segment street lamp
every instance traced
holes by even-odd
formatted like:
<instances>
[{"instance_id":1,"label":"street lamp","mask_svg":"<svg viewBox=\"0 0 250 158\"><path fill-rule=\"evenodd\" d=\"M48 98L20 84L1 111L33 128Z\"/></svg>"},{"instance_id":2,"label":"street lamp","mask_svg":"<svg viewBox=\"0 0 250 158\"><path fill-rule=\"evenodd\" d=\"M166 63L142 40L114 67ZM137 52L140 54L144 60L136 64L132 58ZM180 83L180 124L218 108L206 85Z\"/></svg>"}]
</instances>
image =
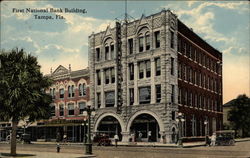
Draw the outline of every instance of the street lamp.
<instances>
[{"instance_id":1,"label":"street lamp","mask_svg":"<svg viewBox=\"0 0 250 158\"><path fill-rule=\"evenodd\" d=\"M179 112L176 120L178 124L178 135L179 133L178 138L178 146L181 147L182 147L183 143L182 142L182 123L186 120L184 118L184 114L180 112Z\"/></svg>"},{"instance_id":2,"label":"street lamp","mask_svg":"<svg viewBox=\"0 0 250 158\"><path fill-rule=\"evenodd\" d=\"M91 134L91 115L94 116L95 114L95 109L90 107L92 106L89 103L86 108L84 108L83 116L87 119L88 119L88 138L85 144L85 154L90 155L92 155L92 149Z\"/></svg>"},{"instance_id":3,"label":"street lamp","mask_svg":"<svg viewBox=\"0 0 250 158\"><path fill-rule=\"evenodd\" d=\"M206 145L208 140L207 139L207 127L208 121L206 120L204 121L205 129L205 143Z\"/></svg>"}]
</instances>

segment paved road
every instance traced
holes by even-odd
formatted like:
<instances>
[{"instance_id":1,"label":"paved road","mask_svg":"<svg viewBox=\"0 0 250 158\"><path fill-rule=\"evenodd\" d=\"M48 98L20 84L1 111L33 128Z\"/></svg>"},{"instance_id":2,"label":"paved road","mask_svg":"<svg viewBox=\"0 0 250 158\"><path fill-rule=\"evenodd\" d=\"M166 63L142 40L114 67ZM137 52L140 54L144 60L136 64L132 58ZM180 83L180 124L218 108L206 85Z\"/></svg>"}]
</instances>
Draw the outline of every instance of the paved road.
<instances>
[{"instance_id":1,"label":"paved road","mask_svg":"<svg viewBox=\"0 0 250 158\"><path fill-rule=\"evenodd\" d=\"M94 154L99 158L250 158L250 140L245 142L239 142L234 146L227 146L205 147L183 148L179 148L147 147L117 147L119 148L111 147L98 147L94 146L93 149ZM84 147L79 145L63 145L60 153L56 153L56 145L43 145L33 144L29 145L27 144L23 145L19 144L17 148L18 153L34 154L34 156L28 158L74 158L83 156L84 151ZM0 144L0 153L5 153L9 152L9 144ZM21 158L26 158L25 156Z\"/></svg>"}]
</instances>

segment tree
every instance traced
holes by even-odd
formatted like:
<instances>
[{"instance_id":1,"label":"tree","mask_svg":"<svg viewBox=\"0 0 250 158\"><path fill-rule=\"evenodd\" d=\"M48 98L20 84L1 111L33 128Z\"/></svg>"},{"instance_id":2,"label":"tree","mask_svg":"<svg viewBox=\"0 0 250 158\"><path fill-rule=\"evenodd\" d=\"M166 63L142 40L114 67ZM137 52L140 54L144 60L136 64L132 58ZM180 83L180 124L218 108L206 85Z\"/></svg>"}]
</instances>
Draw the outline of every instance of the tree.
<instances>
[{"instance_id":1,"label":"tree","mask_svg":"<svg viewBox=\"0 0 250 158\"><path fill-rule=\"evenodd\" d=\"M23 50L14 49L10 52L2 51L0 53L0 114L0 120L12 122L11 143L11 155L16 155L16 132L19 121L28 118L31 122L36 120L50 118L50 104L52 100L51 96L45 93L45 89L51 85L52 81L48 77L44 77L40 70L40 66L38 65L37 58L31 55L24 52Z\"/></svg>"},{"instance_id":2,"label":"tree","mask_svg":"<svg viewBox=\"0 0 250 158\"><path fill-rule=\"evenodd\" d=\"M243 95L239 95L231 104L232 108L228 113L229 121L230 121L233 128L234 129L237 131L242 130L242 135L243 137L250 136L249 134L250 130L250 98L248 98L244 93Z\"/></svg>"}]
</instances>

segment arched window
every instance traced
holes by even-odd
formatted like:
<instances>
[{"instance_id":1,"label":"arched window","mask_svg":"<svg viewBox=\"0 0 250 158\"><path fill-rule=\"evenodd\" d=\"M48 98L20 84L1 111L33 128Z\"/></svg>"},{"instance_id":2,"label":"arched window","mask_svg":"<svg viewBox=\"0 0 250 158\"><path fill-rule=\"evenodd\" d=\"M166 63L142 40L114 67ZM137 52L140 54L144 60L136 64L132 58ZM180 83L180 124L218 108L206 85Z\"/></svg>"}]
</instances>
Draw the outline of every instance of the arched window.
<instances>
[{"instance_id":1,"label":"arched window","mask_svg":"<svg viewBox=\"0 0 250 158\"><path fill-rule=\"evenodd\" d=\"M83 93L83 95L86 95L86 85L84 83L82 87Z\"/></svg>"},{"instance_id":2,"label":"arched window","mask_svg":"<svg viewBox=\"0 0 250 158\"><path fill-rule=\"evenodd\" d=\"M82 96L83 94L83 85L81 84L79 84L79 89L78 87L79 91L79 96Z\"/></svg>"}]
</instances>

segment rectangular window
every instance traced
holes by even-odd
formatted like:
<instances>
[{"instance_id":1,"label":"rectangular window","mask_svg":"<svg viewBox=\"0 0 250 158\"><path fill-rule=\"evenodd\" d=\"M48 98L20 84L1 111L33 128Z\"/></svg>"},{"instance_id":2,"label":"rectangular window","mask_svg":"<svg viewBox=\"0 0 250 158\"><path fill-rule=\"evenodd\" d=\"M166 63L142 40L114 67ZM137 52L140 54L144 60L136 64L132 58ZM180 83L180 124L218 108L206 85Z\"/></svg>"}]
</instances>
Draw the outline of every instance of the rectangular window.
<instances>
[{"instance_id":1,"label":"rectangular window","mask_svg":"<svg viewBox=\"0 0 250 158\"><path fill-rule=\"evenodd\" d=\"M61 104L59 106L59 116L64 116L64 106L65 105Z\"/></svg>"},{"instance_id":2,"label":"rectangular window","mask_svg":"<svg viewBox=\"0 0 250 158\"><path fill-rule=\"evenodd\" d=\"M129 65L129 72L130 80L134 80L134 65L135 64L131 63Z\"/></svg>"},{"instance_id":3,"label":"rectangular window","mask_svg":"<svg viewBox=\"0 0 250 158\"><path fill-rule=\"evenodd\" d=\"M114 67L112 68L111 69L111 83L115 83L115 71Z\"/></svg>"},{"instance_id":4,"label":"rectangular window","mask_svg":"<svg viewBox=\"0 0 250 158\"><path fill-rule=\"evenodd\" d=\"M105 74L105 84L109 84L110 74L110 70L108 69L106 69L104 70Z\"/></svg>"},{"instance_id":5,"label":"rectangular window","mask_svg":"<svg viewBox=\"0 0 250 158\"><path fill-rule=\"evenodd\" d=\"M151 76L151 65L150 60L146 60L148 61L145 61L146 67L146 76L147 78Z\"/></svg>"},{"instance_id":6,"label":"rectangular window","mask_svg":"<svg viewBox=\"0 0 250 158\"><path fill-rule=\"evenodd\" d=\"M178 103L181 104L181 88L178 88Z\"/></svg>"},{"instance_id":7,"label":"rectangular window","mask_svg":"<svg viewBox=\"0 0 250 158\"><path fill-rule=\"evenodd\" d=\"M74 115L74 104L70 104L72 103L68 104L68 115Z\"/></svg>"},{"instance_id":8,"label":"rectangular window","mask_svg":"<svg viewBox=\"0 0 250 158\"><path fill-rule=\"evenodd\" d=\"M184 69L183 74L183 79L186 80L187 79L186 76L187 76L186 71L187 73L187 68L185 64L183 66Z\"/></svg>"},{"instance_id":9,"label":"rectangular window","mask_svg":"<svg viewBox=\"0 0 250 158\"><path fill-rule=\"evenodd\" d=\"M144 64L145 66L144 62L139 62L139 79L145 78L144 77Z\"/></svg>"},{"instance_id":10,"label":"rectangular window","mask_svg":"<svg viewBox=\"0 0 250 158\"><path fill-rule=\"evenodd\" d=\"M97 93L97 105L99 109L101 106L101 93Z\"/></svg>"},{"instance_id":11,"label":"rectangular window","mask_svg":"<svg viewBox=\"0 0 250 158\"><path fill-rule=\"evenodd\" d=\"M190 94L190 106L193 106L193 95L191 91Z\"/></svg>"},{"instance_id":12,"label":"rectangular window","mask_svg":"<svg viewBox=\"0 0 250 158\"><path fill-rule=\"evenodd\" d=\"M172 111L172 120L173 120L177 119L175 117L175 111Z\"/></svg>"},{"instance_id":13,"label":"rectangular window","mask_svg":"<svg viewBox=\"0 0 250 158\"><path fill-rule=\"evenodd\" d=\"M106 107L114 107L115 101L115 92L113 91L109 92L106 92L105 95L105 99Z\"/></svg>"},{"instance_id":14,"label":"rectangular window","mask_svg":"<svg viewBox=\"0 0 250 158\"><path fill-rule=\"evenodd\" d=\"M174 100L175 96L175 86L173 85L171 85L171 102L174 103L175 102L175 98Z\"/></svg>"},{"instance_id":15,"label":"rectangular window","mask_svg":"<svg viewBox=\"0 0 250 158\"><path fill-rule=\"evenodd\" d=\"M171 35L170 39L171 38L170 40L171 44L171 48L174 48L174 32L172 31L170 31Z\"/></svg>"},{"instance_id":16,"label":"rectangular window","mask_svg":"<svg viewBox=\"0 0 250 158\"><path fill-rule=\"evenodd\" d=\"M184 50L183 55L187 55L186 49L187 50L186 46L187 46L185 41L184 40L183 48Z\"/></svg>"},{"instance_id":17,"label":"rectangular window","mask_svg":"<svg viewBox=\"0 0 250 158\"><path fill-rule=\"evenodd\" d=\"M68 86L68 96L70 99L72 92L71 86Z\"/></svg>"},{"instance_id":18,"label":"rectangular window","mask_svg":"<svg viewBox=\"0 0 250 158\"><path fill-rule=\"evenodd\" d=\"M109 46L111 47L111 59L114 59L114 45Z\"/></svg>"},{"instance_id":19,"label":"rectangular window","mask_svg":"<svg viewBox=\"0 0 250 158\"><path fill-rule=\"evenodd\" d=\"M96 61L100 61L101 57L100 50L100 48L96 48Z\"/></svg>"},{"instance_id":20,"label":"rectangular window","mask_svg":"<svg viewBox=\"0 0 250 158\"><path fill-rule=\"evenodd\" d=\"M161 75L161 67L160 58L156 58L155 61L156 66L155 64L156 71L155 69L156 74L154 75L159 76Z\"/></svg>"},{"instance_id":21,"label":"rectangular window","mask_svg":"<svg viewBox=\"0 0 250 158\"><path fill-rule=\"evenodd\" d=\"M178 52L182 53L181 52L181 39L179 37L178 42L178 48L177 46Z\"/></svg>"},{"instance_id":22,"label":"rectangular window","mask_svg":"<svg viewBox=\"0 0 250 158\"><path fill-rule=\"evenodd\" d=\"M86 107L86 103L84 102L79 102L79 113L82 114L83 114L84 108Z\"/></svg>"},{"instance_id":23,"label":"rectangular window","mask_svg":"<svg viewBox=\"0 0 250 158\"><path fill-rule=\"evenodd\" d=\"M156 102L159 103L160 103L161 99L161 85L156 85Z\"/></svg>"},{"instance_id":24,"label":"rectangular window","mask_svg":"<svg viewBox=\"0 0 250 158\"><path fill-rule=\"evenodd\" d=\"M160 31L157 31L154 33L155 37L155 48L159 48L160 46Z\"/></svg>"},{"instance_id":25,"label":"rectangular window","mask_svg":"<svg viewBox=\"0 0 250 158\"><path fill-rule=\"evenodd\" d=\"M129 91L130 106L131 105L135 104L134 103L134 88L130 88Z\"/></svg>"},{"instance_id":26,"label":"rectangular window","mask_svg":"<svg viewBox=\"0 0 250 158\"><path fill-rule=\"evenodd\" d=\"M133 54L133 39L131 38L132 39L128 39L128 44L129 50L129 54Z\"/></svg>"},{"instance_id":27,"label":"rectangular window","mask_svg":"<svg viewBox=\"0 0 250 158\"><path fill-rule=\"evenodd\" d=\"M139 52L142 52L144 48L143 47L143 37L139 37Z\"/></svg>"},{"instance_id":28,"label":"rectangular window","mask_svg":"<svg viewBox=\"0 0 250 158\"><path fill-rule=\"evenodd\" d=\"M109 46L106 46L105 49L105 60L108 60L109 58Z\"/></svg>"},{"instance_id":29,"label":"rectangular window","mask_svg":"<svg viewBox=\"0 0 250 158\"><path fill-rule=\"evenodd\" d=\"M174 75L174 58L171 57L171 75Z\"/></svg>"},{"instance_id":30,"label":"rectangular window","mask_svg":"<svg viewBox=\"0 0 250 158\"><path fill-rule=\"evenodd\" d=\"M148 35L147 34L145 39L146 41L146 50L149 50L150 48L150 36Z\"/></svg>"},{"instance_id":31,"label":"rectangular window","mask_svg":"<svg viewBox=\"0 0 250 158\"><path fill-rule=\"evenodd\" d=\"M194 60L195 61L197 62L197 52L195 48L194 49L194 58L193 56Z\"/></svg>"},{"instance_id":32,"label":"rectangular window","mask_svg":"<svg viewBox=\"0 0 250 158\"><path fill-rule=\"evenodd\" d=\"M54 89L53 87L52 94L52 99L55 99L56 97L55 87Z\"/></svg>"},{"instance_id":33,"label":"rectangular window","mask_svg":"<svg viewBox=\"0 0 250 158\"><path fill-rule=\"evenodd\" d=\"M189 73L189 82L191 82L192 83L193 79L192 81L193 77L193 73L192 68L190 68Z\"/></svg>"},{"instance_id":34,"label":"rectangular window","mask_svg":"<svg viewBox=\"0 0 250 158\"><path fill-rule=\"evenodd\" d=\"M142 87L140 88L139 89L139 103L142 104L149 104L151 100L151 87Z\"/></svg>"},{"instance_id":35,"label":"rectangular window","mask_svg":"<svg viewBox=\"0 0 250 158\"><path fill-rule=\"evenodd\" d=\"M60 97L61 99L64 98L64 89L63 88L59 90Z\"/></svg>"},{"instance_id":36,"label":"rectangular window","mask_svg":"<svg viewBox=\"0 0 250 158\"><path fill-rule=\"evenodd\" d=\"M101 74L100 70L96 70L97 81L97 85L101 85Z\"/></svg>"}]
</instances>

